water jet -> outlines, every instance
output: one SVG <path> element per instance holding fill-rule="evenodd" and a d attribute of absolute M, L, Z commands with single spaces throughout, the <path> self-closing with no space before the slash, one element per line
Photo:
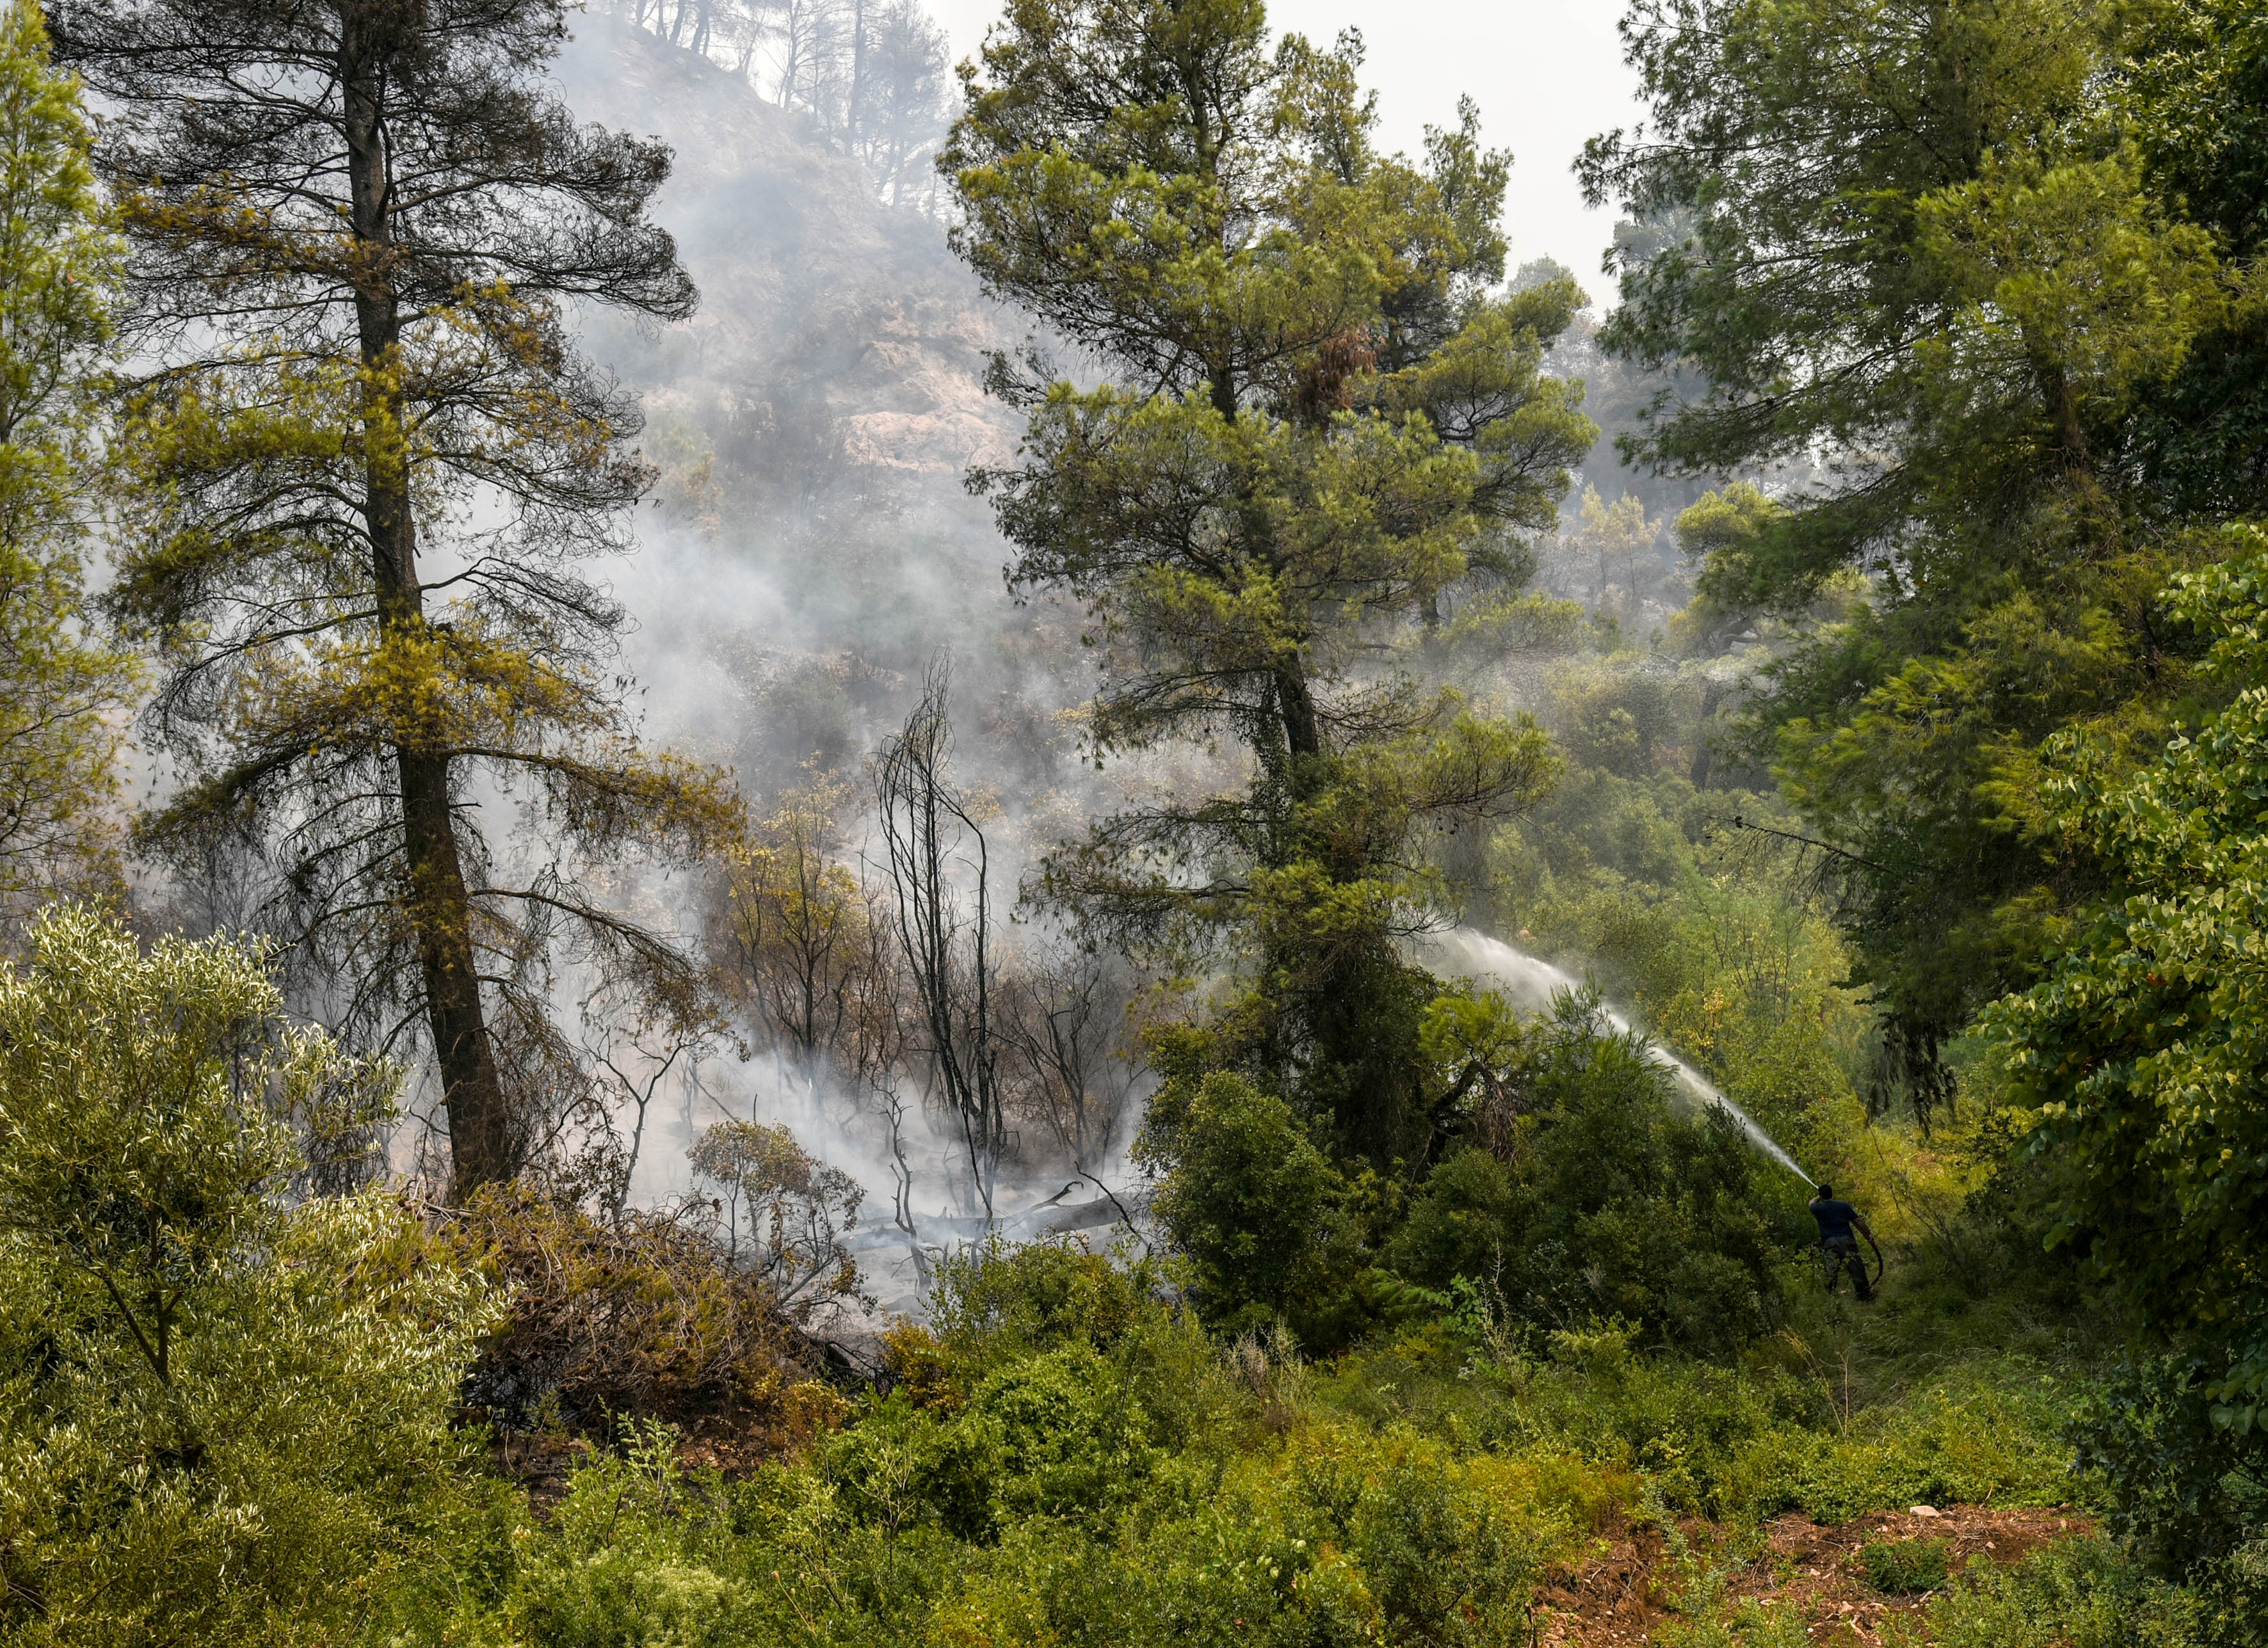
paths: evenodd
<path fill-rule="evenodd" d="M 1459 928 L 1428 936 L 1418 942 L 1421 952 L 1447 972 L 1494 983 L 1515 1004 L 1535 1012 L 1549 1012 L 1558 995 L 1583 996 L 1586 985 L 1565 969 L 1506 943 L 1471 929 Z M 1698 1071 L 1635 1027 L 1625 1014 L 1602 1000 L 1596 1011 L 1618 1034 L 1637 1036 L 1654 1062 L 1671 1075 L 1685 1104 L 1720 1110 L 1758 1151 L 1791 1171 L 1808 1187 L 1817 1183 L 1764 1129 Z"/>

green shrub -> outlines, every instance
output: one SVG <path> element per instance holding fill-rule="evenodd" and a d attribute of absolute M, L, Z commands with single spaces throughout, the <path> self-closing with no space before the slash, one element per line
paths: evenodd
<path fill-rule="evenodd" d="M 1650 1639 L 1660 1648 L 1810 1648 L 1813 1641 L 1801 1610 L 1795 1606 L 1744 1598 L 1734 1605 L 1727 1619 L 1675 1622 L 1663 1628 Z"/>
<path fill-rule="evenodd" d="M 547 1648 L 715 1648 L 765 1639 L 747 1627 L 754 1598 L 747 1582 L 714 1560 L 710 1545 L 724 1490 L 712 1474 L 688 1480 L 677 1462 L 678 1433 L 666 1425 L 649 1422 L 629 1431 L 622 1447 L 577 1472 L 548 1532 L 523 1524 L 516 1530 L 521 1555 L 506 1611 L 514 1640 L 545 1644 Z M 461 1621 L 447 1639 L 466 1634 Z"/>
<path fill-rule="evenodd" d="M 997 1238 L 939 1260 L 930 1306 L 930 1326 L 957 1373 L 976 1377 L 1001 1362 L 1079 1341 L 1108 1352 L 1165 1315 L 1160 1296 L 1164 1280 L 1155 1262 L 1094 1252 L 1077 1237 L 1013 1245 Z"/>
<path fill-rule="evenodd" d="M 1145 1161 L 1166 1171 L 1152 1208 L 1161 1226 L 1192 1269 L 1191 1297 L 1207 1326 L 1231 1334 L 1260 1328 L 1286 1318 L 1303 1344 L 1329 1349 L 1344 1343 L 1350 1329 L 1351 1286 L 1359 1269 L 1360 1228 L 1351 1207 L 1353 1187 L 1308 1137 L 1287 1102 L 1231 1072 L 1213 1071 L 1194 1080 L 1171 1082 L 1154 1104 L 1141 1150 Z"/>
<path fill-rule="evenodd" d="M 1839 1522 L 1867 1512 L 1920 1503 L 2052 1505 L 2067 1500 L 2074 1491 L 2070 1446 L 2064 1437 L 2068 1389 L 2059 1382 L 2045 1382 L 2029 1362 L 2011 1360 L 1972 1364 L 1890 1402 L 1859 1410 L 1839 1433 L 1793 1459 L 1786 1500 L 1822 1522 Z"/>
<path fill-rule="evenodd" d="M 2217 1402 L 2212 1381 L 2220 1364 L 2193 1352 L 2127 1362 L 2084 1398 L 2073 1416 L 2081 1465 L 2102 1482 L 2114 1532 L 2131 1541 L 2155 1571 L 2176 1577 L 2226 1560 L 2268 1524 L 2268 1451 Z"/>
<path fill-rule="evenodd" d="M 1948 1578 L 1949 1546 L 1946 1540 L 1940 1538 L 1870 1541 L 1861 1547 L 1859 1558 L 1871 1585 L 1881 1593 L 1896 1595 L 1917 1594 L 1942 1589 Z"/>
<path fill-rule="evenodd" d="M 1388 1262 L 1403 1276 L 1441 1291 L 1461 1276 L 1490 1288 L 1514 1317 L 1541 1328 L 1613 1316 L 1638 1326 L 1651 1342 L 1715 1354 L 1729 1353 L 1776 1325 L 1782 1257 L 1800 1238 L 1800 1203 L 1720 1113 L 1689 1116 L 1672 1107 L 1666 1075 L 1638 1040 L 1608 1032 L 1586 1004 L 1571 1001 L 1528 1038 L 1500 1079 L 1517 1098 L 1491 1148 L 1471 1145 L 1447 1158 L 1424 1184 L 1388 1247 Z"/>
<path fill-rule="evenodd" d="M 231 942 L 160 939 L 146 952 L 107 916 L 61 907 L 33 923 L 27 962 L 0 973 L 0 1637 L 12 1644 L 331 1641 L 369 1613 L 388 1584 L 421 1573 L 432 1531 L 463 1512 L 458 1474 L 479 1443 L 451 1428 L 459 1381 L 496 1309 L 475 1277 L 438 1260 L 411 1212 L 379 1193 L 291 1201 L 307 1163 L 295 1132 L 335 1137 L 391 1096 L 388 1072 L 345 1058 L 320 1032 L 289 1029 L 259 953 Z"/>
<path fill-rule="evenodd" d="M 925 1521 L 963 1541 L 989 1543 L 1006 1524 L 1032 1517 L 1099 1523 L 1138 1492 L 1157 1462 L 1145 1416 L 1116 1370 L 1086 1343 L 1075 1342 L 1001 1365 L 979 1384 L 964 1406 L 952 1413 L 916 1409 L 903 1392 L 869 1404 L 858 1421 L 829 1446 L 826 1465 L 853 1514 L 891 1533 Z"/>
<path fill-rule="evenodd" d="M 2198 1648 L 2260 1641 L 2257 1622 L 2216 1616 L 2204 1600 L 2146 1576 L 2107 1540 L 2080 1539 L 2054 1543 L 2007 1567 L 1973 1562 L 1926 1610 L 1926 1639 L 1910 1632 L 1904 1640 L 1916 1648 L 1925 1639 L 1938 1648 Z"/>
<path fill-rule="evenodd" d="M 1216 1349 L 1191 1313 L 1171 1303 L 1161 1263 L 1123 1250 L 1099 1254 L 1074 1237 L 1027 1244 L 987 1243 L 941 1260 L 937 1274 L 928 1328 L 905 1323 L 887 1335 L 894 1373 L 914 1387 L 916 1402 L 957 1408 L 991 1372 L 1035 1355 L 1070 1345 L 1086 1345 L 1106 1356 L 1149 1421 L 1152 1442 L 1161 1447 L 1213 1450 L 1234 1446 L 1234 1415 L 1250 1407 L 1250 1395 L 1222 1372 Z"/>
<path fill-rule="evenodd" d="M 1541 1564 L 1535 1553 L 1495 1505 L 1443 1468 L 1438 1454 L 1413 1449 L 1374 1473 L 1340 1525 L 1346 1549 L 1353 1556 L 1395 1637 L 1446 1643 L 1498 1643 L 1512 1640 L 1526 1618 L 1526 1587 Z"/>

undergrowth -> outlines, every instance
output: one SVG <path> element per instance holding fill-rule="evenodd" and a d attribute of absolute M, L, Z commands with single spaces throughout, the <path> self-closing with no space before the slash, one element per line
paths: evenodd
<path fill-rule="evenodd" d="M 685 1466 L 666 1426 L 638 1426 L 578 1470 L 549 1518 L 500 1503 L 460 1546 L 447 1578 L 398 1597 L 394 1640 L 579 1644 L 1474 1644 L 1525 1640 L 1538 1584 L 1638 1526 L 1670 1533 L 1658 1582 L 1680 1610 L 1662 1643 L 1769 1648 L 1805 1639 L 1792 1609 L 1723 1597 L 1726 1575 L 1758 1548 L 1764 1519 L 1793 1510 L 1828 1523 L 1924 1501 L 2049 1505 L 2087 1499 L 2060 1431 L 2078 1369 L 1943 1347 L 1933 1379 L 1902 1384 L 1894 1399 L 1846 1407 L 1815 1348 L 1784 1339 L 1735 1365 L 1642 1353 L 1630 1328 L 1611 1322 L 1562 1330 L 1528 1345 L 1472 1313 L 1415 1326 L 1316 1365 L 1272 1332 L 1211 1338 L 1174 1302 L 1157 1267 L 1058 1245 L 976 1254 L 946 1267 L 935 1323 L 891 1335 L 895 1388 L 865 1394 L 843 1429 L 739 1478 Z M 2130 1572 L 2110 1546 L 2082 1539 L 2008 1571 L 1975 1568 L 1933 1600 L 1911 1642 L 2205 1642 L 2205 1600 Z M 1714 1527 L 1705 1559 L 1675 1530 L 1695 1515 Z M 2066 1621 L 2044 1635 L 1993 1636 L 2016 1618 Z"/>

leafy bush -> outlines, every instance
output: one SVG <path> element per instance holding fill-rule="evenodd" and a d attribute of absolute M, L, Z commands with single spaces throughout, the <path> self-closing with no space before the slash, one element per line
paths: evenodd
<path fill-rule="evenodd" d="M 1333 1348 L 1347 1337 L 1351 1284 L 1360 1266 L 1360 1233 L 1348 1181 L 1307 1136 L 1287 1103 L 1233 1072 L 1214 1071 L 1170 1081 L 1154 1102 L 1141 1148 L 1144 1162 L 1166 1173 L 1152 1207 L 1156 1218 L 1192 1269 L 1192 1298 L 1208 1326 L 1231 1334 L 1263 1327 L 1284 1316 L 1304 1343 Z"/>
<path fill-rule="evenodd" d="M 750 1586 L 718 1560 L 712 1541 L 723 1486 L 712 1475 L 688 1480 L 676 1458 L 677 1434 L 667 1426 L 649 1424 L 632 1431 L 622 1449 L 577 1471 L 568 1495 L 555 1514 L 553 1537 L 541 1539 L 525 1524 L 515 1530 L 516 1563 L 505 1611 L 513 1639 L 565 1648 L 626 1648 L 630 1644 L 668 1644 L 670 1648 L 715 1648 L 764 1639 L 749 1630 Z M 460 1618 L 444 1629 L 446 1639 L 472 1635 L 478 1626 Z"/>
<path fill-rule="evenodd" d="M 2042 831 L 2093 850 L 2110 875 L 2110 894 L 2055 956 L 2041 982 L 1992 1004 L 1980 1021 L 2029 1133 L 2026 1152 L 2041 1164 L 2054 1242 L 2080 1248 L 2105 1291 L 2131 1312 L 2148 1341 L 2175 1346 L 2191 1360 L 2142 1373 L 2149 1417 L 2132 1426 L 2098 1426 L 2099 1453 L 2119 1481 L 2121 1517 L 2138 1528 L 2162 1510 L 2171 1520 L 2154 1536 L 2163 1556 L 2211 1559 L 2251 1532 L 2268 1491 L 2268 1114 L 2256 1098 L 2268 1049 L 2259 987 L 2268 907 L 2262 878 L 2262 784 L 2268 776 L 2268 532 L 2241 525 L 2219 541 L 2225 561 L 2176 578 L 2162 599 L 2166 615 L 2211 643 L 2198 673 L 2227 705 L 2138 769 L 2120 735 L 2069 728 L 2046 746 L 2041 784 Z M 2210 1484 L 2234 1469 L 2247 1479 L 2243 1491 L 2223 1497 Z M 2198 1430 L 2205 1413 L 2220 1436 Z"/>
<path fill-rule="evenodd" d="M 1890 1401 L 1857 1410 L 1831 1427 L 1760 1429 L 1729 1456 L 1718 1476 L 1720 1505 L 1751 1516 L 1798 1509 L 1822 1523 L 1839 1523 L 1866 1513 L 1920 1503 L 2053 1505 L 2066 1502 L 2075 1490 L 2065 1430 L 2069 1393 L 2061 1382 L 2043 1383 L 2029 1364 L 2014 1361 L 1973 1363 Z"/>
<path fill-rule="evenodd" d="M 2107 1505 L 2110 1526 L 2151 1572 L 2235 1585 L 2268 1617 L 2268 1546 L 2260 1531 L 2268 1525 L 2268 1480 L 2264 1480 L 2264 1449 L 2212 1399 L 2213 1359 L 2192 1352 L 2127 1362 L 2086 1395 L 2072 1416 L 2080 1467 L 2096 1479 Z"/>
<path fill-rule="evenodd" d="M 1800 1608 L 1744 1598 L 1734 1604 L 1727 1619 L 1675 1622 L 1658 1631 L 1651 1640 L 1660 1648 L 1809 1648 L 1814 1640 Z"/>
<path fill-rule="evenodd" d="M 1638 1040 L 1608 1032 L 1583 1004 L 1565 1000 L 1506 1073 L 1514 1117 L 1494 1148 L 1467 1147 L 1448 1157 L 1425 1182 L 1387 1251 L 1398 1272 L 1438 1289 L 1462 1276 L 1491 1289 L 1514 1316 L 1540 1329 L 1613 1317 L 1639 1325 L 1653 1342 L 1724 1355 L 1776 1325 L 1780 1261 L 1800 1237 L 1799 1206 L 1720 1112 L 1690 1117 L 1671 1107 L 1666 1075 Z"/>
<path fill-rule="evenodd" d="M 870 1404 L 855 1424 L 828 1446 L 822 1468 L 840 1485 L 851 1514 L 893 1533 L 926 1522 L 967 1541 L 990 1542 L 1009 1522 L 1036 1517 L 1082 1522 L 1105 1518 L 1138 1490 L 1156 1464 L 1145 1416 L 1118 1372 L 1086 1343 L 1071 1343 L 1004 1365 L 986 1378 L 956 1412 L 917 1409 L 902 1392 Z"/>
<path fill-rule="evenodd" d="M 2107 1541 L 2080 1539 L 2054 1543 L 2007 1567 L 1973 1562 L 1926 1610 L 1927 1638 L 1912 1632 L 1900 1637 L 1901 1648 L 1926 1639 L 1938 1648 L 2191 1648 L 2260 1642 L 2258 1623 L 2220 1615 L 2206 1600 L 2150 1578 Z"/>
<path fill-rule="evenodd" d="M 320 1032 L 287 1029 L 259 953 L 228 941 L 158 940 L 146 953 L 111 919 L 86 908 L 59 908 L 32 925 L 27 961 L 0 975 L 0 1632 L 11 1644 L 330 1641 L 392 1583 L 429 1558 L 423 1541 L 459 1509 L 457 1477 L 477 1443 L 451 1429 L 459 1381 L 496 1309 L 476 1277 L 437 1259 L 414 1217 L 381 1193 L 290 1201 L 306 1163 L 291 1125 L 368 1110 L 390 1093 L 383 1070 L 349 1060 Z"/>
<path fill-rule="evenodd" d="M 1155 1262 L 1095 1252 L 1077 1238 L 1014 1245 L 998 1240 L 939 1259 L 931 1304 L 931 1328 L 955 1366 L 978 1374 L 1000 1362 L 1079 1342 L 1110 1351 L 1161 1318 L 1163 1276 Z"/>
<path fill-rule="evenodd" d="M 1859 1558 L 1871 1585 L 1878 1591 L 1893 1595 L 1918 1594 L 1942 1589 L 1948 1577 L 1949 1546 L 1942 1538 L 1870 1541 L 1861 1547 Z"/>

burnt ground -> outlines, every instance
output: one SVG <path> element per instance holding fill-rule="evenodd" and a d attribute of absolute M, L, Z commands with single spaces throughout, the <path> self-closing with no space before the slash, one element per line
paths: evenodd
<path fill-rule="evenodd" d="M 1705 1523 L 1681 1524 L 1680 1532 L 1702 1565 L 1739 1564 L 1725 1579 L 1723 1608 L 1750 1598 L 1795 1607 L 1820 1648 L 1874 1648 L 1887 1615 L 1919 1614 L 1926 1596 L 1885 1596 L 1870 1584 L 1857 1555 L 1863 1545 L 1882 1540 L 1945 1539 L 1955 1571 L 1977 1562 L 2009 1563 L 2054 1540 L 2091 1531 L 2091 1520 L 2071 1511 L 1957 1505 L 1867 1515 L 1826 1527 L 1797 1514 L 1775 1519 L 1748 1552 L 1712 1549 L 1712 1532 Z M 1679 1571 L 1660 1528 L 1627 1528 L 1582 1565 L 1554 1573 L 1537 1597 L 1538 1648 L 1636 1648 L 1678 1616 L 1668 1601 L 1688 1580 Z"/>

